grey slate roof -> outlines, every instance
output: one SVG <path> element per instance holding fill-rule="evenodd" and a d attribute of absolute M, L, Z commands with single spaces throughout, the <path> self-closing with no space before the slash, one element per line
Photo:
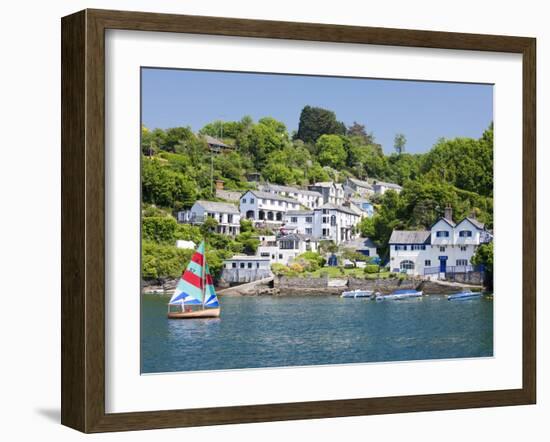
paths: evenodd
<path fill-rule="evenodd" d="M 227 145 L 220 140 L 215 138 L 208 135 L 203 135 L 203 137 L 207 143 L 207 144 L 212 145 L 224 147 L 231 147 Z"/>
<path fill-rule="evenodd" d="M 267 183 L 262 187 L 267 190 L 271 190 L 276 192 L 299 193 L 305 195 L 309 195 L 317 197 L 322 197 L 321 193 L 319 192 L 288 186 L 279 185 L 275 184 L 271 184 Z"/>
<path fill-rule="evenodd" d="M 357 213 L 350 209 L 346 207 L 342 206 L 338 206 L 334 204 L 330 203 L 325 203 L 325 204 L 319 207 L 315 208 L 315 210 L 323 210 L 321 209 L 336 210 L 345 213 L 351 214 L 356 216 L 360 216 Z"/>
<path fill-rule="evenodd" d="M 430 241 L 431 232 L 426 230 L 427 231 L 406 231 L 394 230 L 391 235 L 389 242 L 389 244 L 428 244 Z"/>
<path fill-rule="evenodd" d="M 284 201 L 292 203 L 300 204 L 298 200 L 273 193 L 257 190 L 250 190 L 246 192 L 249 192 L 253 194 L 258 198 L 276 200 Z"/>
<path fill-rule="evenodd" d="M 401 189 L 403 188 L 399 185 L 394 183 L 385 182 L 381 181 L 375 181 L 373 185 L 376 186 L 383 186 L 396 189 Z"/>
<path fill-rule="evenodd" d="M 216 212 L 227 213 L 238 214 L 240 213 L 238 209 L 235 205 L 229 203 L 199 200 L 195 202 L 202 207 L 207 211 L 212 212 Z"/>
<path fill-rule="evenodd" d="M 277 242 L 282 241 L 288 240 L 301 241 L 310 241 L 312 240 L 312 236 L 300 233 L 291 233 L 286 235 L 277 238 Z"/>
<path fill-rule="evenodd" d="M 482 223 L 476 219 L 474 218 L 468 217 L 464 219 L 469 221 L 480 230 L 484 230 L 485 226 L 484 223 Z"/>
<path fill-rule="evenodd" d="M 371 189 L 372 189 L 372 185 L 368 182 L 366 181 L 360 180 L 356 178 L 349 177 L 348 179 L 349 181 L 357 186 L 366 188 Z"/>

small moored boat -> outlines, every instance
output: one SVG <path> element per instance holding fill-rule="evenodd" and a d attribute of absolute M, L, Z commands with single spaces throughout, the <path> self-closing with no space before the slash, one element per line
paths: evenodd
<path fill-rule="evenodd" d="M 216 318 L 220 316 L 220 307 L 213 283 L 213 280 L 206 262 L 205 251 L 205 245 L 203 240 L 193 255 L 187 267 L 182 275 L 168 304 L 168 318 L 175 319 Z M 177 308 L 173 312 L 173 307 Z"/>
<path fill-rule="evenodd" d="M 451 301 L 454 300 L 464 300 L 480 298 L 483 294 L 480 292 L 464 291 L 462 292 L 450 295 L 447 296 L 447 300 Z"/>
<path fill-rule="evenodd" d="M 374 292 L 371 290 L 367 290 L 355 289 L 357 290 L 348 291 L 344 291 L 341 295 L 342 298 L 371 298 Z"/>
<path fill-rule="evenodd" d="M 410 289 L 405 289 L 403 290 L 397 290 L 387 295 L 378 294 L 375 299 L 377 301 L 390 300 L 401 300 L 405 299 L 422 297 L 423 293 L 421 291 Z"/>

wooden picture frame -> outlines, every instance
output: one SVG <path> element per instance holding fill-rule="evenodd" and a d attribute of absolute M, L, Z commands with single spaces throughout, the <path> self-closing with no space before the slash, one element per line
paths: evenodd
<path fill-rule="evenodd" d="M 536 396 L 536 96 L 536 41 L 532 38 L 302 23 L 99 10 L 86 10 L 62 18 L 62 341 L 62 424 L 86 432 L 97 432 L 333 417 L 528 404 L 535 404 Z M 108 414 L 105 410 L 105 144 L 105 33 L 107 29 L 184 33 L 410 47 L 503 52 L 521 54 L 523 66 L 523 227 L 523 353 L 522 357 L 523 385 L 520 389 L 290 403 Z"/>

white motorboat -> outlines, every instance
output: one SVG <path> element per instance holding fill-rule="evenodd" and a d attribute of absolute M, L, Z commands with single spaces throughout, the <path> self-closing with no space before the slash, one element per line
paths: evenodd
<path fill-rule="evenodd" d="M 357 290 L 348 291 L 344 291 L 341 295 L 342 298 L 371 298 L 374 292 L 371 290 L 367 290 L 355 289 Z"/>

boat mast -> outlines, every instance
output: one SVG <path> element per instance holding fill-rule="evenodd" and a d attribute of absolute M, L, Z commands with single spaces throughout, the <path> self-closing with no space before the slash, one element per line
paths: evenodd
<path fill-rule="evenodd" d="M 206 244 L 205 242 L 203 257 L 202 270 L 202 296 L 203 294 L 202 301 L 202 309 L 204 310 L 205 307 L 206 287 Z"/>

